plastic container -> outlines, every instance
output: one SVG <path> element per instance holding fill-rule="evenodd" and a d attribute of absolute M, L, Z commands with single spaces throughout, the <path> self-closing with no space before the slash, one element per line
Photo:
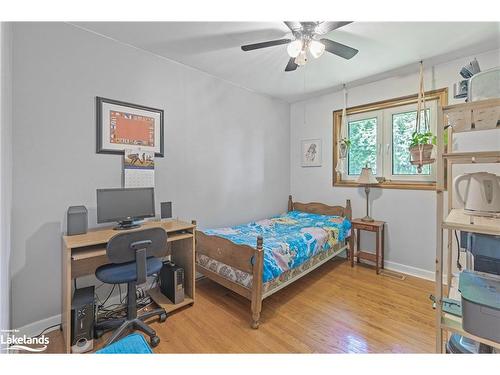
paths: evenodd
<path fill-rule="evenodd" d="M 459 284 L 459 291 L 461 292 L 462 306 L 462 321 L 463 329 L 471 334 L 497 342 L 500 342 L 500 277 L 492 275 L 490 276 L 469 271 L 464 271 L 460 273 Z"/>

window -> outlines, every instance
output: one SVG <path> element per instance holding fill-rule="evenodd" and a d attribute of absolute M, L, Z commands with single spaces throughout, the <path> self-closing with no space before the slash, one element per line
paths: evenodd
<path fill-rule="evenodd" d="M 351 143 L 347 158 L 345 172 L 341 175 L 334 171 L 334 185 L 357 186 L 355 182 L 364 166 L 368 164 L 376 177 L 383 181 L 381 187 L 400 188 L 431 189 L 435 184 L 435 164 L 425 165 L 421 173 L 417 173 L 417 168 L 410 163 L 409 147 L 416 123 L 416 96 L 396 99 L 390 101 L 347 109 L 347 136 Z M 422 117 L 421 132 L 426 131 L 423 124 L 424 118 L 430 131 L 436 134 L 437 124 L 437 113 L 439 105 L 446 105 L 447 97 L 447 89 L 426 93 L 426 112 L 422 111 Z M 334 145 L 337 145 L 340 134 L 341 111 L 335 111 L 334 116 Z M 338 151 L 334 149 L 334 168 L 338 159 Z"/>

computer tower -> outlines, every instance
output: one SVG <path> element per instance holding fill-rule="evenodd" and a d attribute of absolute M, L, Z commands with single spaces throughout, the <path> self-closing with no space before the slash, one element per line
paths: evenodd
<path fill-rule="evenodd" d="M 71 312 L 71 353 L 83 353 L 93 349 L 93 338 L 95 306 L 94 303 L 94 286 L 76 289 L 73 296 Z"/>
<path fill-rule="evenodd" d="M 181 303 L 184 299 L 184 269 L 178 266 L 173 263 L 167 261 L 163 263 L 163 267 L 160 271 L 160 290 L 172 303 L 176 304 Z"/>

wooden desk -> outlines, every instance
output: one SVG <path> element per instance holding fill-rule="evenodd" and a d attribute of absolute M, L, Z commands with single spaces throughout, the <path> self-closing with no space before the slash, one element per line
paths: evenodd
<path fill-rule="evenodd" d="M 86 234 L 70 236 L 63 236 L 62 257 L 62 327 L 65 352 L 70 353 L 70 335 L 71 323 L 70 319 L 73 290 L 73 279 L 95 273 L 96 268 L 109 262 L 106 253 L 106 246 L 109 239 L 120 232 L 108 227 L 89 230 Z M 184 306 L 193 304 L 195 299 L 195 236 L 196 222 L 190 223 L 175 220 L 166 222 L 154 221 L 145 222 L 141 227 L 133 230 L 137 230 L 155 227 L 163 227 L 167 232 L 167 240 L 165 256 L 170 255 L 174 263 L 184 268 L 185 298 L 182 303 L 174 305 L 160 292 L 158 287 L 150 290 L 149 294 L 154 301 L 168 312 L 173 311 Z"/>
<path fill-rule="evenodd" d="M 379 274 L 380 270 L 384 268 L 385 227 L 385 221 L 380 221 L 366 222 L 359 219 L 352 219 L 352 230 L 355 231 L 356 241 L 356 251 L 353 251 L 351 258 L 351 266 L 354 266 L 354 254 L 356 254 L 358 263 L 362 260 L 367 260 L 375 263 L 376 269 L 376 273 Z M 360 231 L 362 230 L 376 233 L 376 239 L 375 254 L 360 250 Z"/>

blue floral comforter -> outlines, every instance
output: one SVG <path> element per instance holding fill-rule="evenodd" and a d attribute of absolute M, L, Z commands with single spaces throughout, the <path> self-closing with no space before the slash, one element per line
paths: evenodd
<path fill-rule="evenodd" d="M 350 234 L 351 223 L 344 217 L 320 215 L 296 211 L 291 211 L 283 215 L 246 224 L 225 228 L 202 230 L 207 235 L 216 235 L 228 239 L 234 243 L 248 245 L 255 248 L 257 235 L 262 235 L 264 239 L 264 270 L 263 281 L 266 282 L 275 278 L 288 270 L 299 266 L 311 257 L 330 248 L 340 241 L 344 241 Z"/>

